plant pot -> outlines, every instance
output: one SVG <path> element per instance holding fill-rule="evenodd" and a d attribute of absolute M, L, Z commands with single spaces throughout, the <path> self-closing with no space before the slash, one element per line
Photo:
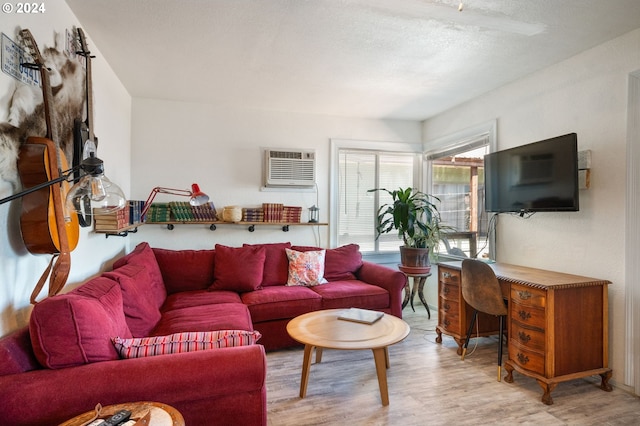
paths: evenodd
<path fill-rule="evenodd" d="M 412 267 L 399 264 L 398 269 L 402 272 L 408 275 L 424 275 L 429 274 L 431 270 L 431 266 L 423 267 Z"/>
<path fill-rule="evenodd" d="M 400 246 L 401 264 L 408 267 L 415 268 L 425 268 L 430 267 L 429 258 L 429 248 L 416 248 L 404 246 Z"/>

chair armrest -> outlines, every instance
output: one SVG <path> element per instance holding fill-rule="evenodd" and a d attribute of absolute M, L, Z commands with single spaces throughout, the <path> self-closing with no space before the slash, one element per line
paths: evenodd
<path fill-rule="evenodd" d="M 386 266 L 364 261 L 362 266 L 358 271 L 356 275 L 358 279 L 364 282 L 384 288 L 389 292 L 390 296 L 391 314 L 402 319 L 402 291 L 406 284 L 407 280 L 406 276 L 401 272 Z"/>
<path fill-rule="evenodd" d="M 58 424 L 84 412 L 92 410 L 98 402 L 103 405 L 140 401 L 156 401 L 170 405 L 181 411 L 186 421 L 189 417 L 202 418 L 202 413 L 195 412 L 200 406 L 213 407 L 216 399 L 228 400 L 229 395 L 263 398 L 262 404 L 255 404 L 254 411 L 260 411 L 262 407 L 266 416 L 266 356 L 262 345 L 245 346 L 139 358 L 100 362 L 57 370 L 44 369 L 0 377 L 0 417 L 19 424 Z"/>

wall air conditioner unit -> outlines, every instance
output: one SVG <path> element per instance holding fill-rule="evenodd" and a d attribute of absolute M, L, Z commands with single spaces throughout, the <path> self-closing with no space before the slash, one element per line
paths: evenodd
<path fill-rule="evenodd" d="M 311 150 L 270 149 L 265 149 L 265 187 L 313 187 L 315 184 L 315 151 Z"/>

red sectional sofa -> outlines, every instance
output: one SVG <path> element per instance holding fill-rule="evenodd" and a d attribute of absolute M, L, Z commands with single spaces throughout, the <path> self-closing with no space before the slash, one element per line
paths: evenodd
<path fill-rule="evenodd" d="M 331 249 L 293 246 L 289 243 L 246 245 L 242 247 L 216 246 L 215 250 L 165 250 L 140 243 L 134 251 L 115 262 L 113 270 L 91 280 L 68 293 L 48 298 L 34 306 L 29 325 L 0 339 L 0 415 L 5 425 L 43 425 L 56 424 L 92 408 L 98 403 L 105 405 L 126 402 L 148 400 L 170 404 L 182 413 L 188 425 L 266 425 L 266 351 L 297 345 L 286 333 L 286 324 L 297 315 L 320 309 L 356 307 L 377 310 L 401 317 L 401 295 L 406 279 L 402 273 L 373 263 L 363 262 L 357 244 Z M 126 355 L 141 356 L 123 359 L 123 346 L 113 346 L 115 337 L 132 345 Z M 304 260 L 301 265 L 287 257 L 294 254 Z M 325 264 L 318 269 L 316 255 L 321 255 Z M 292 282 L 292 273 L 298 281 Z"/>

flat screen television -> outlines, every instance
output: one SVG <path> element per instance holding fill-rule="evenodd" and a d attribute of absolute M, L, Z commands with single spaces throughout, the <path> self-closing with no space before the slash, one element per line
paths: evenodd
<path fill-rule="evenodd" d="M 489 212 L 517 212 L 522 215 L 531 212 L 568 211 L 579 211 L 578 163 L 577 138 L 576 132 L 568 134 L 488 154 L 484 157 L 485 175 L 485 210 Z"/>

